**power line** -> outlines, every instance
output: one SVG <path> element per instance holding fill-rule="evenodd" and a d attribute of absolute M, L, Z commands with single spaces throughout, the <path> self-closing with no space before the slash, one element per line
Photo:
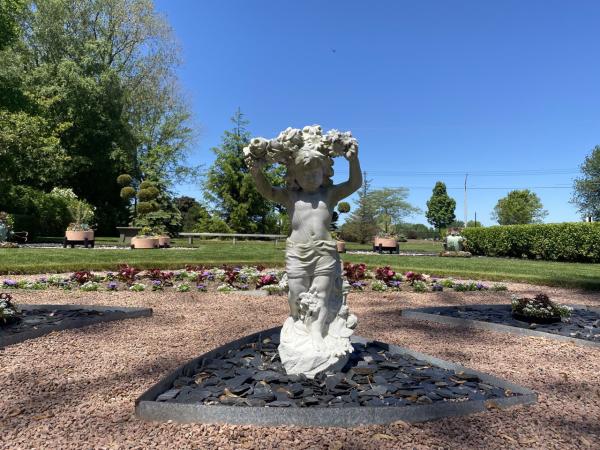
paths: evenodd
<path fill-rule="evenodd" d="M 578 174 L 581 172 L 577 169 L 527 169 L 525 170 L 506 170 L 484 171 L 467 171 L 472 176 L 515 176 L 530 175 L 535 176 L 542 175 L 567 175 Z M 457 176 L 464 177 L 465 171 L 432 171 L 428 172 L 410 171 L 378 170 L 372 170 L 366 169 L 367 173 L 371 175 L 386 176 Z"/>
<path fill-rule="evenodd" d="M 469 186 L 469 190 L 507 190 L 542 189 L 571 189 L 574 187 L 569 185 L 570 186 L 542 186 L 520 187 L 487 187 Z M 432 186 L 401 186 L 395 188 L 418 189 L 425 189 L 432 190 Z M 464 190 L 464 186 L 456 186 L 454 187 L 447 187 L 447 189 Z"/>

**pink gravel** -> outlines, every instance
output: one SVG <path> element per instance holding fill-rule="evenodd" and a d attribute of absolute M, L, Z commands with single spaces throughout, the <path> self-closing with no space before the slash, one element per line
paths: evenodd
<path fill-rule="evenodd" d="M 287 302 L 283 296 L 245 297 L 234 294 L 159 292 L 67 292 L 56 290 L 34 292 L 14 291 L 16 301 L 24 303 L 74 303 L 153 307 L 154 317 L 102 324 L 54 333 L 0 350 L 0 448 L 108 448 L 284 448 L 330 449 L 395 448 L 537 448 L 541 449 L 598 448 L 600 440 L 600 348 L 587 348 L 536 337 L 525 337 L 482 330 L 462 330 L 452 326 L 402 319 L 400 309 L 424 306 L 508 302 L 511 293 L 530 294 L 543 291 L 559 302 L 600 306 L 600 294 L 509 283 L 510 292 L 377 293 L 351 293 L 350 307 L 359 317 L 359 335 L 401 345 L 486 372 L 533 389 L 539 394 L 540 403 L 411 425 L 403 423 L 347 429 L 331 428 L 269 427 L 159 423 L 148 423 L 136 419 L 133 414 L 135 398 L 182 363 L 228 341 L 282 323 L 287 313 Z"/>

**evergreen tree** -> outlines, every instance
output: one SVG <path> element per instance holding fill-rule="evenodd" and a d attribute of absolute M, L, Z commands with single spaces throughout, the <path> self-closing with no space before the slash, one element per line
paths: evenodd
<path fill-rule="evenodd" d="M 341 235 L 343 239 L 354 242 L 365 243 L 372 240 L 378 231 L 378 227 L 376 217 L 376 208 L 372 201 L 370 186 L 371 181 L 367 177 L 367 173 L 363 172 L 363 184 L 361 188 L 358 192 L 358 198 L 356 202 L 356 207 L 348 219 L 341 228 Z"/>
<path fill-rule="evenodd" d="M 456 201 L 448 196 L 445 183 L 438 181 L 435 185 L 431 198 L 427 202 L 427 207 L 426 218 L 431 225 L 439 231 L 443 228 L 445 228 L 453 222 L 455 221 L 455 215 Z"/>
<path fill-rule="evenodd" d="M 215 207 L 216 211 L 228 227 L 235 232 L 242 233 L 264 233 L 276 231 L 277 223 L 274 205 L 263 197 L 256 189 L 253 179 L 244 161 L 243 148 L 249 143 L 250 133 L 246 128 L 249 123 L 239 109 L 231 119 L 234 125 L 233 129 L 225 132 L 223 136 L 221 145 L 212 149 L 216 155 L 216 159 L 208 172 L 205 185 L 206 196 Z M 269 168 L 267 174 L 275 185 L 282 180 L 277 180 L 273 168 Z"/>

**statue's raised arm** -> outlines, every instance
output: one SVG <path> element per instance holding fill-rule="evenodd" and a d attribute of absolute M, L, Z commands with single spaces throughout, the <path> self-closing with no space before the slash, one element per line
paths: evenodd
<path fill-rule="evenodd" d="M 363 182 L 362 172 L 358 158 L 358 146 L 355 140 L 352 143 L 346 146 L 347 150 L 345 151 L 344 156 L 349 161 L 349 179 L 345 182 L 333 186 L 332 191 L 332 198 L 337 202 L 349 196 L 360 188 Z"/>

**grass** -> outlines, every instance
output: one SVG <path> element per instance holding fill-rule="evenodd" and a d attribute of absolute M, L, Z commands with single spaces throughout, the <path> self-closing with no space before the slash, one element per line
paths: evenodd
<path fill-rule="evenodd" d="M 38 249 L 32 248 L 0 249 L 0 274 L 19 273 L 65 272 L 84 269 L 93 270 L 114 270 L 120 264 L 128 264 L 144 269 L 151 268 L 172 269 L 181 268 L 186 265 L 257 264 L 284 266 L 284 245 L 280 242 L 276 247 L 273 242 L 249 241 L 239 242 L 234 246 L 231 241 L 204 241 L 196 240 L 193 249 L 146 250 L 110 249 L 87 250 L 82 248 L 66 249 L 58 248 Z M 417 271 L 439 276 L 450 276 L 495 281 L 519 281 L 542 285 L 583 288 L 593 290 L 600 290 L 600 264 L 569 263 L 481 257 L 473 258 L 445 258 L 428 256 L 356 255 L 344 254 L 341 259 L 354 263 L 363 262 L 372 268 L 389 264 L 397 271 Z M 401 244 L 401 249 L 408 251 L 436 251 L 441 245 L 430 241 L 413 241 Z M 348 249 L 369 249 L 369 245 L 350 244 Z M 116 243 L 116 238 L 98 238 L 98 243 Z M 175 240 L 176 245 L 187 245 L 187 240 Z"/>
<path fill-rule="evenodd" d="M 442 250 L 442 246 L 441 242 L 436 242 L 429 240 L 409 240 L 411 241 L 399 243 L 400 251 L 409 252 L 438 252 Z M 201 240 L 196 238 L 191 246 L 190 245 L 187 238 L 171 238 L 171 245 L 174 247 L 192 247 L 196 248 L 213 243 L 220 243 L 225 245 L 232 244 L 232 240 Z M 116 237 L 96 237 L 96 244 L 103 245 L 120 246 L 118 247 L 128 248 L 128 244 L 124 244 Z M 38 243 L 58 243 L 62 244 L 64 238 L 56 237 L 39 237 L 31 242 Z M 346 243 L 347 250 L 372 250 L 372 244 Z M 264 245 L 268 242 L 254 240 L 242 241 L 238 240 L 237 242 L 247 244 L 259 243 Z"/>

